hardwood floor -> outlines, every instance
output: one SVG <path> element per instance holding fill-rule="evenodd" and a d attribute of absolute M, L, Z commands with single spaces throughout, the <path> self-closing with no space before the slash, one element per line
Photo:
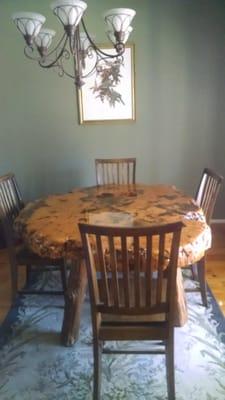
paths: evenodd
<path fill-rule="evenodd" d="M 207 281 L 225 317 L 225 224 L 218 224 L 216 225 L 212 225 L 213 239 L 212 248 L 208 251 L 207 258 L 206 266 L 207 272 Z M 8 265 L 8 259 L 7 254 L 5 250 L 1 250 L 0 253 L 0 324 L 6 316 L 10 306 L 10 273 Z M 20 285 L 22 286 L 24 282 L 24 271 L 22 266 L 21 268 L 20 281 Z"/>

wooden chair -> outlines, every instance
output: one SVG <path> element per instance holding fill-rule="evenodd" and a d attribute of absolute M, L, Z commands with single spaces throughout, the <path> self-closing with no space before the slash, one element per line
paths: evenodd
<path fill-rule="evenodd" d="M 196 194 L 195 198 L 198 205 L 202 208 L 205 215 L 207 224 L 210 225 L 211 223 L 211 219 L 214 209 L 217 198 L 223 179 L 224 178 L 212 170 L 208 168 L 204 168 L 202 175 Z M 186 289 L 186 292 L 201 292 L 202 303 L 206 308 L 208 305 L 206 291 L 205 265 L 205 255 L 200 261 L 195 264 L 191 266 L 192 272 L 193 277 L 197 279 L 199 283 L 199 288 L 190 288 Z"/>
<path fill-rule="evenodd" d="M 42 258 L 28 250 L 20 238 L 16 237 L 13 228 L 13 223 L 16 217 L 24 206 L 20 191 L 16 180 L 14 174 L 10 173 L 1 177 L 0 178 L 0 219 L 3 227 L 4 237 L 8 252 L 10 264 L 11 272 L 12 302 L 15 300 L 17 293 L 36 294 L 65 294 L 67 286 L 66 269 L 63 259 L 51 260 L 46 258 Z M 55 269 L 60 270 L 63 290 L 62 291 L 26 290 L 18 290 L 18 266 L 26 266 L 27 283 L 29 282 L 31 270 L 34 267 L 36 271 L 40 267 L 44 268 L 44 270 L 51 270 Z"/>
<path fill-rule="evenodd" d="M 135 184 L 136 164 L 136 158 L 121 158 L 117 159 L 95 159 L 96 179 L 97 185 L 116 184 Z"/>
<path fill-rule="evenodd" d="M 102 353 L 166 354 L 166 360 L 168 395 L 169 400 L 175 400 L 174 365 L 174 314 L 176 285 L 177 263 L 181 231 L 183 224 L 180 222 L 171 224 L 151 227 L 129 228 L 104 227 L 85 224 L 79 224 L 87 269 L 90 295 L 92 317 L 93 337 L 94 371 L 94 379 L 93 400 L 100 400 L 101 357 Z M 104 348 L 104 341 L 113 341 L 147 340 L 152 341 L 152 346 L 145 350 L 111 350 Z M 170 239 L 165 248 L 165 243 L 169 235 Z M 128 261 L 132 258 L 132 264 Z"/>

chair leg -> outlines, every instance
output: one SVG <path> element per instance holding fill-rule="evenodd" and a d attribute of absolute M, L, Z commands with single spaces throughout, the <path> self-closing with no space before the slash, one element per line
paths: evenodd
<path fill-rule="evenodd" d="M 206 292 L 206 287 L 205 270 L 205 257 L 204 257 L 197 263 L 198 275 L 199 282 L 201 295 L 203 305 L 206 307 L 208 307 L 208 304 Z"/>
<path fill-rule="evenodd" d="M 174 366 L 174 340 L 173 335 L 171 335 L 166 344 L 166 368 L 167 380 L 168 400 L 175 400 L 175 385 Z"/>
<path fill-rule="evenodd" d="M 102 347 L 98 340 L 94 339 L 93 351 L 94 361 L 94 373 L 93 392 L 93 400 L 100 400 L 101 390 L 101 365 L 102 351 Z"/>

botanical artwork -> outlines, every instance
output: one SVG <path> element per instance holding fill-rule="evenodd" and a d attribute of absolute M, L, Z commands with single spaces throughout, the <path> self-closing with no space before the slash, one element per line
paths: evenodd
<path fill-rule="evenodd" d="M 73 347 L 63 347 L 60 343 L 60 334 L 64 304 L 63 297 L 30 295 L 24 296 L 20 299 L 20 305 L 13 323 L 6 323 L 0 330 L 0 400 L 92 400 L 93 376 L 92 333 L 88 293 L 82 311 L 80 332 L 79 339 Z M 200 305 L 200 298 L 198 293 L 192 293 L 187 295 L 189 319 L 187 324 L 181 328 L 175 328 L 175 366 L 176 400 L 225 400 L 225 334 L 218 331 L 219 322 L 224 320 L 218 313 L 218 306 L 208 291 L 209 306 L 208 310 Z M 105 354 L 103 358 L 102 379 L 102 400 L 165 400 L 167 397 L 165 355 L 111 355 Z M 45 272 L 39 279 L 35 286 L 55 289 L 60 281 L 56 273 Z M 130 342 L 113 342 L 106 345 L 119 349 L 124 348 L 128 349 L 135 345 Z M 135 348 L 143 349 L 143 342 L 136 343 Z M 185 284 L 190 285 L 191 281 L 186 279 Z"/>
<path fill-rule="evenodd" d="M 95 98 L 100 100 L 103 104 L 106 100 L 110 107 L 115 107 L 117 103 L 121 103 L 125 105 L 124 100 L 123 102 L 122 95 L 117 91 L 117 87 L 121 80 L 125 78 L 121 74 L 121 67 L 124 65 L 123 60 L 117 61 L 119 60 L 109 61 L 105 60 L 102 64 L 97 67 L 96 75 L 94 85 L 91 89 L 93 94 L 95 94 Z"/>
<path fill-rule="evenodd" d="M 78 91 L 79 118 L 81 123 L 94 123 L 98 122 L 124 120 L 131 121 L 135 119 L 134 77 L 134 45 L 127 45 L 123 54 L 123 55 L 116 58 L 105 57 L 97 63 L 96 69 L 94 71 L 94 60 L 90 57 L 85 59 L 85 68 L 84 73 L 93 69 L 93 73 L 89 76 L 85 78 L 85 83 Z M 101 50 L 102 50 L 110 54 L 116 53 L 114 49 L 101 46 Z"/>

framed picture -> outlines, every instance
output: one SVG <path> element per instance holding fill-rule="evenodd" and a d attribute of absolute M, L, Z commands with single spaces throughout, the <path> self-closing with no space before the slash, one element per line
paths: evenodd
<path fill-rule="evenodd" d="M 134 45 L 127 45 L 120 64 L 115 60 L 117 59 L 107 58 L 98 64 L 98 70 L 85 79 L 85 83 L 78 91 L 78 104 L 79 120 L 80 124 L 104 123 L 108 121 L 112 122 L 127 121 L 135 121 L 135 102 L 134 61 Z M 89 71 L 93 68 L 93 58 L 86 57 L 86 66 L 84 72 Z M 101 45 L 100 49 L 108 53 L 115 54 L 115 49 L 106 45 Z"/>

